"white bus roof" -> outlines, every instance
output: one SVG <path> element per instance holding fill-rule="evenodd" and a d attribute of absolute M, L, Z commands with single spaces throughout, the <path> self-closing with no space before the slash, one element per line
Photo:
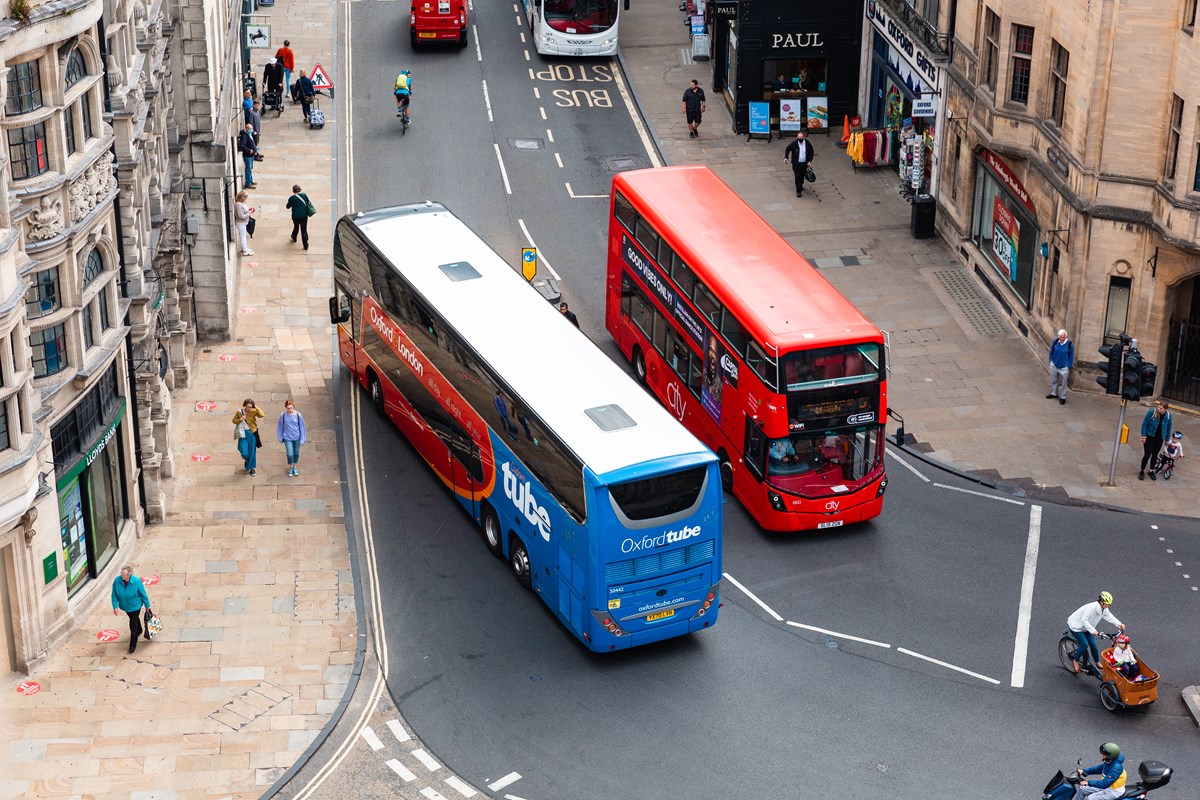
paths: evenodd
<path fill-rule="evenodd" d="M 463 222 L 434 203 L 418 214 L 407 206 L 362 213 L 351 217 L 364 235 L 505 382 L 598 477 L 626 466 L 661 458 L 707 452 L 705 447 L 622 369 L 565 318 Z M 607 405 L 617 405 L 636 423 L 631 427 L 605 432 L 584 411 Z M 481 277 L 452 281 L 439 266 L 467 261 Z M 487 409 L 477 409 L 486 419 Z"/>

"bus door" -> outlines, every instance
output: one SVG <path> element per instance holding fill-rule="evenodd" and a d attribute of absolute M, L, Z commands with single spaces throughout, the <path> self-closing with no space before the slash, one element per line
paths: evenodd
<path fill-rule="evenodd" d="M 746 415 L 745 420 L 745 440 L 743 454 L 743 462 L 746 469 L 760 484 L 764 479 L 768 440 L 757 421 Z"/>
<path fill-rule="evenodd" d="M 356 322 L 351 295 L 339 284 L 335 284 L 335 296 L 330 299 L 330 309 L 331 323 L 336 326 L 338 339 L 338 348 L 342 361 L 358 376 L 355 342 L 357 338 Z M 357 316 L 361 319 L 361 313 Z"/>

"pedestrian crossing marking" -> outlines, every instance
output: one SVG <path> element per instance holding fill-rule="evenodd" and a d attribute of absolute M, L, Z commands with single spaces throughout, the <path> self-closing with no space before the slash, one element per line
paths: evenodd
<path fill-rule="evenodd" d="M 382 742 L 375 733 L 372 728 L 368 726 L 363 729 L 360 734 L 373 751 L 380 751 L 384 746 Z"/>
<path fill-rule="evenodd" d="M 416 780 L 416 775 L 409 770 L 396 759 L 391 759 L 384 763 L 389 767 L 404 781 L 410 783 Z"/>
<path fill-rule="evenodd" d="M 416 758 L 431 772 L 437 771 L 441 765 L 423 749 L 419 748 L 412 751 L 412 755 Z"/>
<path fill-rule="evenodd" d="M 388 728 L 391 730 L 395 737 L 400 742 L 404 742 L 409 741 L 411 737 L 398 720 L 391 720 L 386 723 Z"/>

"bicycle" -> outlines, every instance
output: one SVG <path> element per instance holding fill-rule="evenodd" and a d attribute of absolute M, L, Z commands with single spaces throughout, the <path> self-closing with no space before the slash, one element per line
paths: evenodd
<path fill-rule="evenodd" d="M 400 114 L 402 129 L 402 136 L 406 135 L 407 129 L 411 123 L 409 116 L 409 99 L 405 98 L 400 107 Z"/>

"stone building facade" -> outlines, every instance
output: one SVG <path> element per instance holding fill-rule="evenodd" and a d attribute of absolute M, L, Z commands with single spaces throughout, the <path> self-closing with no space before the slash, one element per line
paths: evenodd
<path fill-rule="evenodd" d="M 1007 311 L 1017 329 L 1043 354 L 1059 328 L 1067 329 L 1077 347 L 1076 388 L 1095 390 L 1097 348 L 1126 334 L 1135 338 L 1144 357 L 1160 365 L 1157 391 L 1170 399 L 1200 406 L 1200 79 L 1200 40 L 1196 39 L 1197 0 L 1071 0 L 1050 4 L 1024 0 L 981 0 L 954 5 L 952 54 L 943 100 L 946 104 L 937 199 L 939 231 Z"/>

